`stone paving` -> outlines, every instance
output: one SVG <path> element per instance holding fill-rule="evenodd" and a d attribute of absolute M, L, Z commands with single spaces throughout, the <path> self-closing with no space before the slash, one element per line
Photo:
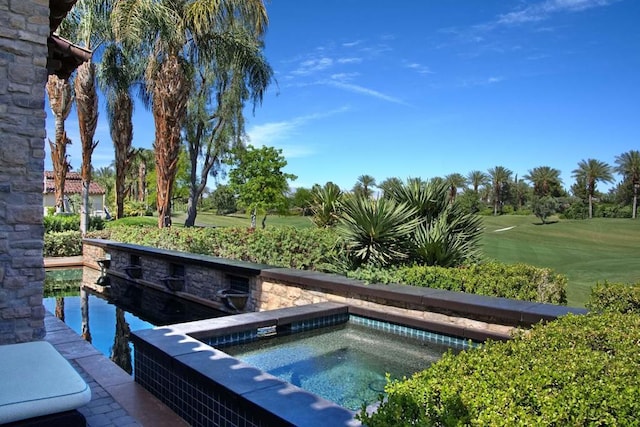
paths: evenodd
<path fill-rule="evenodd" d="M 135 420 L 104 388 L 83 369 L 75 361 L 71 361 L 71 365 L 75 368 L 85 381 L 91 387 L 92 399 L 88 404 L 77 410 L 85 416 L 88 427 L 137 427 L 142 425 Z"/>
<path fill-rule="evenodd" d="M 171 427 L 187 426 L 186 422 L 155 397 L 134 381 L 132 377 L 96 349 L 48 311 L 45 317 L 45 325 L 47 332 L 45 339 L 51 343 L 70 363 L 79 373 L 91 388 L 92 395 L 91 402 L 77 410 L 85 416 L 88 427 L 132 427 L 136 426 Z"/>

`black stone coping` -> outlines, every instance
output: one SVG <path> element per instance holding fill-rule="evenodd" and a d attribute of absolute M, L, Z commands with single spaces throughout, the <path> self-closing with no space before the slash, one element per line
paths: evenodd
<path fill-rule="evenodd" d="M 153 258 L 163 258 L 175 263 L 180 263 L 211 267 L 229 273 L 247 276 L 258 276 L 264 268 L 271 268 L 268 265 L 197 254 L 180 251 L 164 249 L 100 239 L 83 239 L 83 243 L 100 247 L 106 250 L 111 249 L 125 251 L 135 255 L 146 256 L 153 256 Z"/>
<path fill-rule="evenodd" d="M 160 357 L 170 357 L 180 365 L 180 370 L 209 382 L 215 387 L 236 396 L 244 402 L 241 406 L 248 406 L 277 418 L 281 421 L 272 425 L 317 426 L 357 426 L 361 424 L 354 418 L 354 413 L 332 402 L 297 387 L 226 354 L 193 338 L 194 335 L 211 335 L 217 331 L 223 334 L 229 333 L 231 328 L 240 328 L 244 330 L 256 327 L 285 324 L 295 321 L 348 312 L 348 306 L 335 303 L 322 303 L 282 309 L 266 312 L 241 314 L 228 317 L 187 323 L 131 332 L 133 344 L 160 353 Z M 231 317 L 236 318 L 226 322 Z M 205 327 L 204 331 L 197 330 Z"/>
<path fill-rule="evenodd" d="M 278 309 L 268 311 L 247 313 L 179 324 L 171 325 L 172 330 L 196 338 L 215 337 L 255 329 L 274 326 L 281 327 L 305 320 L 326 316 L 349 313 L 349 306 L 332 302 L 324 302 L 315 304 Z"/>
<path fill-rule="evenodd" d="M 476 319 L 503 322 L 507 325 L 518 326 L 528 326 L 543 321 L 549 321 L 570 313 L 577 314 L 587 314 L 587 309 L 549 304 L 532 302 L 437 289 L 400 285 L 365 284 L 360 281 L 340 276 L 317 272 L 282 268 L 262 269 L 261 278 L 299 284 L 331 292 L 348 293 L 383 299 L 394 305 L 409 303 L 420 307 L 424 310 Z"/>

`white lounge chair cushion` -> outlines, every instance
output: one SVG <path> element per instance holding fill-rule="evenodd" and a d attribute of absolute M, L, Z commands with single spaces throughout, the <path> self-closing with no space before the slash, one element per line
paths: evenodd
<path fill-rule="evenodd" d="M 89 387 L 77 372 L 61 354 L 49 343 L 45 341 L 4 345 L 0 345 L 0 424 L 55 413 L 76 409 L 91 401 L 91 391 Z"/>

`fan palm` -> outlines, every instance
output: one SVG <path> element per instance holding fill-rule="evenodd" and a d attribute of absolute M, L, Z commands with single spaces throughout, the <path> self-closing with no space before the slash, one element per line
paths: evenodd
<path fill-rule="evenodd" d="M 635 150 L 631 150 L 616 157 L 615 162 L 616 163 L 615 172 L 616 172 L 622 175 L 624 180 L 630 183 L 633 189 L 633 197 L 632 218 L 635 219 L 637 210 L 637 201 L 638 191 L 640 187 L 640 151 Z"/>
<path fill-rule="evenodd" d="M 206 63 L 217 63 L 222 57 L 225 63 L 233 63 L 236 69 L 248 74 L 252 83 L 263 82 L 265 87 L 271 76 L 271 72 L 264 74 L 264 70 L 270 70 L 260 53 L 262 36 L 267 24 L 266 8 L 261 0 L 179 0 L 168 2 L 155 0 L 121 0 L 115 4 L 113 15 L 116 36 L 134 46 L 140 46 L 142 55 L 147 57 L 148 63 L 145 74 L 146 87 L 155 123 L 155 136 L 154 147 L 156 155 L 158 223 L 161 228 L 170 222 L 172 190 L 177 170 L 181 141 L 181 130 L 184 123 L 194 67 Z M 261 100 L 262 92 L 252 94 L 255 100 Z"/>
<path fill-rule="evenodd" d="M 595 194 L 597 182 L 599 181 L 607 183 L 613 182 L 612 167 L 605 162 L 595 159 L 589 159 L 585 160 L 581 160 L 578 164 L 578 168 L 572 171 L 572 175 L 576 180 L 578 182 L 583 182 L 586 188 L 588 196 L 589 210 L 589 218 L 591 219 L 593 215 L 593 199 Z"/>

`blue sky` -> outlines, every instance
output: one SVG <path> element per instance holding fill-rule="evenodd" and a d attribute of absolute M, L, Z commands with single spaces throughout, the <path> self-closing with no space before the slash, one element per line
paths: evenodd
<path fill-rule="evenodd" d="M 487 169 L 501 164 L 520 176 L 536 166 L 547 165 L 561 170 L 565 188 L 574 183 L 570 173 L 581 159 L 594 158 L 613 164 L 616 155 L 640 147 L 640 31 L 637 26 L 640 4 L 638 0 L 547 0 L 525 1 L 483 0 L 401 0 L 391 1 L 338 0 L 312 1 L 272 0 L 266 4 L 270 21 L 264 53 L 274 70 L 277 84 L 273 84 L 255 114 L 247 113 L 247 131 L 250 145 L 279 147 L 289 163 L 285 170 L 298 176 L 292 187 L 306 187 L 331 181 L 349 190 L 360 175 L 369 174 L 379 182 L 390 177 L 431 177 Z M 106 117 L 102 112 L 95 139 L 101 141 L 92 158 L 95 167 L 107 166 L 114 157 Z M 153 136 L 152 114 L 138 105 L 134 123 L 134 146 L 151 147 Z M 73 169 L 79 169 L 81 158 L 75 110 L 67 121 L 67 130 L 74 143 L 68 148 Z M 53 135 L 51 113 L 47 116 L 49 135 Z M 48 151 L 45 167 L 52 167 Z"/>

